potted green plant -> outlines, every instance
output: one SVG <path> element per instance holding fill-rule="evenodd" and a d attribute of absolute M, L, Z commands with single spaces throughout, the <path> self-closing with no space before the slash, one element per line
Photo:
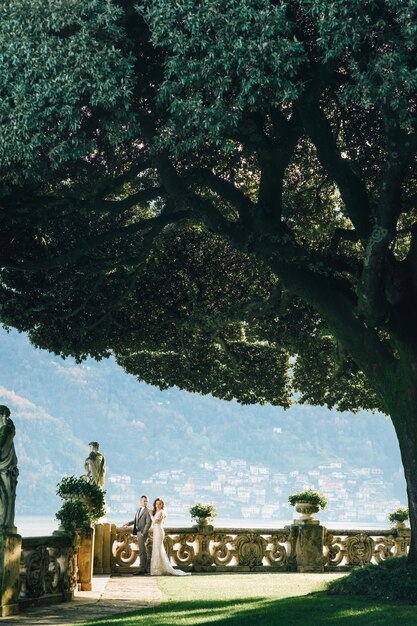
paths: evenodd
<path fill-rule="evenodd" d="M 197 503 L 188 509 L 192 518 L 196 521 L 198 525 L 207 525 L 208 521 L 212 521 L 217 513 L 216 508 L 213 504 Z"/>
<path fill-rule="evenodd" d="M 71 532 L 78 530 L 85 531 L 99 519 L 105 515 L 105 501 L 104 497 L 105 493 L 96 483 L 87 481 L 82 477 L 78 478 L 73 476 L 63 478 L 58 484 L 56 493 L 64 500 L 61 508 L 56 515 L 57 518 L 66 531 Z"/>
<path fill-rule="evenodd" d="M 388 514 L 388 519 L 391 523 L 395 523 L 397 528 L 405 528 L 406 526 L 405 522 L 409 520 L 409 509 L 405 507 L 400 507 Z"/>
<path fill-rule="evenodd" d="M 320 509 L 324 510 L 327 505 L 327 500 L 321 492 L 311 489 L 308 490 L 294 493 L 287 498 L 290 505 L 295 507 L 296 510 L 300 515 L 297 521 L 300 523 L 319 523 L 314 519 L 313 514 L 317 513 Z"/>

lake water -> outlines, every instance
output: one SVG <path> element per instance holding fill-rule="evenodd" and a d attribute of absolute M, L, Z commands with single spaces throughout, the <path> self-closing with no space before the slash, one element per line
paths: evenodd
<path fill-rule="evenodd" d="M 16 523 L 19 534 L 25 537 L 36 536 L 45 536 L 49 535 L 58 528 L 58 522 L 51 516 L 16 516 Z M 215 522 L 215 526 L 219 528 L 263 528 L 278 529 L 292 523 L 292 519 L 284 520 L 234 519 L 220 518 L 216 518 Z M 325 521 L 323 519 L 322 524 L 327 527 L 334 529 L 382 529 L 389 528 L 388 523 L 376 522 L 367 523 L 361 522 L 347 522 Z M 181 527 L 188 527 L 192 525 L 190 518 L 174 516 L 168 518 L 167 525 L 172 528 Z M 109 517 L 108 521 L 122 526 L 127 520 L 119 517 Z"/>

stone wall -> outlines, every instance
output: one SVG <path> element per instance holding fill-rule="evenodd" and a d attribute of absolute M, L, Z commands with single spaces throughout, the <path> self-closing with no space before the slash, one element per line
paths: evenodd
<path fill-rule="evenodd" d="M 77 581 L 77 553 L 79 549 L 79 538 L 64 534 L 52 535 L 53 536 L 23 538 L 20 566 L 18 603 L 20 608 L 42 604 L 72 600 Z"/>

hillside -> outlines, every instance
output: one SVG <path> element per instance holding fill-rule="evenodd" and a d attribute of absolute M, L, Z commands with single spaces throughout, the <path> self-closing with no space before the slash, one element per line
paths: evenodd
<path fill-rule="evenodd" d="M 89 440 L 98 440 L 108 462 L 108 500 L 121 501 L 120 490 L 127 493 L 120 509 L 129 508 L 146 485 L 158 485 L 175 499 L 210 496 L 210 487 L 200 493 L 198 482 L 218 482 L 219 468 L 237 459 L 245 460 L 248 464 L 268 466 L 268 479 L 272 490 L 273 474 L 299 472 L 300 476 L 321 465 L 338 464 L 350 472 L 362 467 L 375 468 L 385 477 L 384 494 L 388 497 L 396 496 L 404 502 L 404 485 L 397 442 L 390 421 L 382 415 L 335 413 L 323 408 L 293 406 L 289 411 L 269 406 L 243 406 L 172 389 L 164 392 L 139 382 L 121 369 L 111 359 L 98 363 L 91 360 L 78 366 L 71 360 L 65 361 L 31 346 L 25 336 L 14 332 L 0 331 L 0 401 L 10 407 L 17 431 L 16 442 L 20 472 L 17 506 L 18 513 L 50 513 L 59 505 L 53 490 L 61 475 L 82 473 Z M 220 488 L 223 497 L 230 492 L 234 515 L 239 515 L 239 502 L 243 505 L 253 502 L 253 495 L 232 498 L 234 491 L 223 491 L 228 477 Z M 276 495 L 271 500 L 284 502 L 286 495 L 274 487 Z M 264 505 L 270 502 L 267 495 L 257 504 Z M 216 500 L 217 487 L 212 487 L 212 499 Z M 200 466 L 205 463 L 208 469 L 205 473 Z"/>

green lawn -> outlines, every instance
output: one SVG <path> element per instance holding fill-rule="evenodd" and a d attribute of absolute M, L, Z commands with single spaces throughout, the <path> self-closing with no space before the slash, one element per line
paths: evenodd
<path fill-rule="evenodd" d="M 355 597 L 329 596 L 321 592 L 330 576 L 299 574 L 256 574 L 197 575 L 187 578 L 159 578 L 158 584 L 162 593 L 162 603 L 157 607 L 123 615 L 115 616 L 93 622 L 86 622 L 83 626 L 166 626 L 176 625 L 181 626 L 207 625 L 222 626 L 394 626 L 417 626 L 417 607 L 377 602 Z"/>

